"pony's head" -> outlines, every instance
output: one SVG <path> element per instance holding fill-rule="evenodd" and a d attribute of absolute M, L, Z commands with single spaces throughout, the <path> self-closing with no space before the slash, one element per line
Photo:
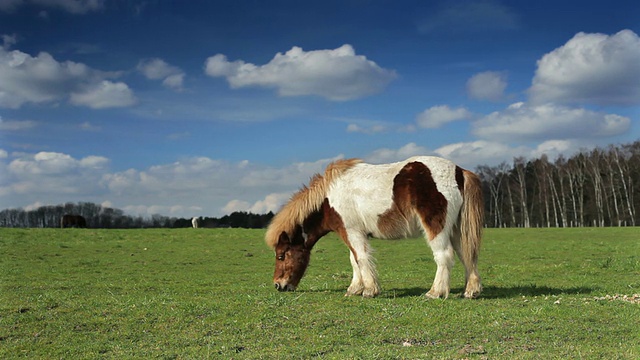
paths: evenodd
<path fill-rule="evenodd" d="M 330 230 L 322 222 L 323 217 L 322 209 L 326 201 L 327 187 L 344 172 L 362 161 L 358 159 L 347 159 L 345 160 L 338 160 L 328 165 L 323 176 L 317 174 L 312 177 L 308 186 L 304 186 L 301 190 L 294 194 L 291 198 L 275 216 L 267 229 L 265 236 L 266 244 L 275 250 L 276 262 L 274 277 L 274 283 L 276 288 L 281 291 L 292 291 L 296 289 L 309 263 L 310 252 L 317 240 Z"/>
<path fill-rule="evenodd" d="M 306 236 L 299 225 L 297 226 L 292 234 L 288 235 L 285 231 L 280 234 L 277 245 L 275 247 L 275 254 L 276 258 L 274 275 L 273 280 L 276 289 L 280 291 L 294 291 L 297 287 L 306 270 L 309 263 L 311 248 L 306 245 Z"/>

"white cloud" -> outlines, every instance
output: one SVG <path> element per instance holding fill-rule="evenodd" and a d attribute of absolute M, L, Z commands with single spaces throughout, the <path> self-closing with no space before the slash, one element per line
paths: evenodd
<path fill-rule="evenodd" d="M 86 106 L 95 109 L 100 109 L 118 107 L 127 107 L 135 104 L 137 100 L 132 91 L 127 84 L 120 82 L 115 83 L 104 79 L 101 83 L 95 85 L 84 91 L 71 93 L 70 102 L 75 105 Z"/>
<path fill-rule="evenodd" d="M 622 134 L 630 128 L 631 120 L 626 117 L 576 108 L 571 108 L 549 104 L 536 106 L 523 103 L 516 103 L 501 111 L 492 113 L 478 120 L 474 125 L 473 133 L 481 138 L 499 141 L 541 140 L 552 139 L 573 139 L 607 137 Z"/>
<path fill-rule="evenodd" d="M 248 211 L 251 205 L 248 202 L 235 199 L 230 201 L 224 206 L 222 210 L 227 214 L 234 212 L 244 211 Z"/>
<path fill-rule="evenodd" d="M 83 64 L 70 61 L 58 62 L 49 53 L 41 52 L 35 57 L 17 50 L 8 51 L 4 48 L 0 48 L 0 107 L 19 108 L 26 103 L 49 103 L 61 101 L 69 97 L 73 104 L 99 108 L 129 106 L 135 103 L 135 97 L 127 85 L 121 82 L 115 83 L 106 79 L 117 77 L 121 74 L 114 72 L 105 72 L 93 69 Z"/>
<path fill-rule="evenodd" d="M 346 132 L 351 133 L 374 134 L 397 132 L 414 132 L 416 128 L 415 124 L 404 124 L 396 122 L 387 121 L 353 117 L 332 117 L 329 119 L 341 122 L 346 124 Z"/>
<path fill-rule="evenodd" d="M 17 43 L 17 36 L 14 34 L 11 35 L 3 34 L 1 38 L 3 43 L 2 46 L 3 49 L 7 50 L 13 45 Z M 3 0 L 0 0 L 0 4 L 2 1 Z"/>
<path fill-rule="evenodd" d="M 476 166 L 487 164 L 494 165 L 504 161 L 508 161 L 517 156 L 525 156 L 531 151 L 524 147 L 518 147 L 514 148 L 502 143 L 479 140 L 478 141 L 454 143 L 443 146 L 434 151 L 437 155 L 448 159 L 463 167 L 473 170 Z"/>
<path fill-rule="evenodd" d="M 37 126 L 37 121 L 27 120 L 18 121 L 12 120 L 4 120 L 0 117 L 0 131 L 19 131 L 31 129 Z"/>
<path fill-rule="evenodd" d="M 425 155 L 429 155 L 433 153 L 426 148 L 418 145 L 414 143 L 409 143 L 398 149 L 393 149 L 383 148 L 372 152 L 372 153 L 365 157 L 365 161 L 376 164 L 385 163 L 389 163 L 403 160 L 412 156 Z"/>
<path fill-rule="evenodd" d="M 176 90 L 182 90 L 184 81 L 185 73 L 180 68 L 170 65 L 163 60 L 158 58 L 141 60 L 136 68 L 148 79 L 155 80 L 162 80 L 162 84 L 166 87 Z"/>
<path fill-rule="evenodd" d="M 249 212 L 259 214 L 271 212 L 277 213 L 280 209 L 285 202 L 288 201 L 292 194 L 286 193 L 273 193 L 268 195 L 262 200 L 256 202 L 249 208 Z"/>
<path fill-rule="evenodd" d="M 331 100 L 342 101 L 355 99 L 381 92 L 396 76 L 395 71 L 381 68 L 374 62 L 361 55 L 356 55 L 352 45 L 344 45 L 332 50 L 318 50 L 306 52 L 299 47 L 295 47 L 283 54 L 279 53 L 267 64 L 259 66 L 239 60 L 230 62 L 224 54 L 218 54 L 208 58 L 205 64 L 205 71 L 207 75 L 214 77 L 225 77 L 233 89 L 253 86 L 275 88 L 281 96 L 294 96 L 315 95 L 324 97 Z"/>
<path fill-rule="evenodd" d="M 543 56 L 537 63 L 537 69 L 529 92 L 531 101 L 538 104 L 547 102 L 562 103 L 587 103 L 604 105 L 611 104 L 634 105 L 640 104 L 640 44 L 640 38 L 633 31 L 624 30 L 613 35 L 578 33 L 564 45 Z"/>
<path fill-rule="evenodd" d="M 190 137 L 191 137 L 191 133 L 187 131 L 182 132 L 174 133 L 168 135 L 167 138 L 168 139 L 174 141 L 182 140 L 187 139 Z"/>
<path fill-rule="evenodd" d="M 203 157 L 199 157 L 176 162 L 170 164 L 156 165 L 142 171 L 128 172 L 122 174 L 128 176 L 131 186 L 126 191 L 133 195 L 138 192 L 142 194 L 157 194 L 164 197 L 168 197 L 172 195 L 187 191 L 197 192 L 198 191 L 206 191 L 212 182 L 217 183 L 226 171 L 230 169 L 230 165 L 222 162 Z"/>
<path fill-rule="evenodd" d="M 78 165 L 77 161 L 70 156 L 65 154 L 50 152 L 39 152 L 30 158 L 20 159 L 16 159 L 9 164 L 9 169 L 10 173 L 18 175 L 51 175 L 68 173 L 70 170 L 75 169 Z"/>
<path fill-rule="evenodd" d="M 15 155 L 13 160 L 6 165 L 1 164 L 4 168 L 0 169 L 6 176 L 4 182 L 5 188 L 2 192 L 3 196 L 11 195 L 29 202 L 39 201 L 45 203 L 60 203 L 68 201 L 68 195 L 83 196 L 89 194 L 98 194 L 103 191 L 99 184 L 102 174 L 107 170 L 109 160 L 99 156 L 90 156 L 80 159 L 76 159 L 67 154 L 52 152 L 40 152 L 35 154 L 23 154 Z"/>
<path fill-rule="evenodd" d="M 277 186 L 280 188 L 296 188 L 302 184 L 305 184 L 314 173 L 323 173 L 326 166 L 333 161 L 344 158 L 342 154 L 332 158 L 321 159 L 311 162 L 297 162 L 281 168 L 265 167 L 249 167 L 245 165 L 243 169 L 247 170 L 240 179 L 241 185 L 248 187 Z"/>
<path fill-rule="evenodd" d="M 85 14 L 89 12 L 102 10 L 104 7 L 105 0 L 0 0 L 0 11 L 13 11 L 20 6 L 30 4 L 46 7 L 55 8 L 59 8 L 73 14 Z"/>
<path fill-rule="evenodd" d="M 370 124 L 368 126 L 361 124 L 357 124 L 353 123 L 348 125 L 346 131 L 353 133 L 361 133 L 368 134 L 381 133 L 387 131 L 387 126 L 380 124 Z"/>
<path fill-rule="evenodd" d="M 96 125 L 93 124 L 88 121 L 86 121 L 81 124 L 80 123 L 80 128 L 85 131 L 93 131 L 91 132 L 100 131 L 102 128 L 100 126 Z"/>
<path fill-rule="evenodd" d="M 439 148 L 434 151 L 437 155 L 447 158 L 461 166 L 473 170 L 480 165 L 485 165 L 494 166 L 503 162 L 510 163 L 517 157 L 523 157 L 527 159 L 535 159 L 545 155 L 551 160 L 555 159 L 561 154 L 569 157 L 581 149 L 588 148 L 590 143 L 572 140 L 551 140 L 545 141 L 533 147 L 518 145 L 520 146 L 512 146 L 505 143 L 480 140 L 476 141 L 455 143 L 446 145 Z"/>
<path fill-rule="evenodd" d="M 532 150 L 531 155 L 532 158 L 539 158 L 543 155 L 546 155 L 549 159 L 553 159 L 557 158 L 561 154 L 562 154 L 568 157 L 579 151 L 583 146 L 585 149 L 587 144 L 583 144 L 579 141 L 567 140 L 549 140 L 541 143 L 534 149 Z"/>
<path fill-rule="evenodd" d="M 41 207 L 47 205 L 36 200 L 36 202 L 25 206 L 22 208 L 26 211 L 31 211 L 36 210 Z"/>
<path fill-rule="evenodd" d="M 235 199 L 228 202 L 223 208 L 224 213 L 229 214 L 238 211 L 250 212 L 256 214 L 262 214 L 270 212 L 276 213 L 282 206 L 291 197 L 291 193 L 270 193 L 262 200 L 257 201 L 251 205 L 249 202 Z"/>
<path fill-rule="evenodd" d="M 425 128 L 438 128 L 447 123 L 460 120 L 468 119 L 472 117 L 472 113 L 463 107 L 455 108 L 451 108 L 446 105 L 441 105 L 439 106 L 434 106 L 424 111 L 417 116 L 416 121 L 419 126 Z"/>
<path fill-rule="evenodd" d="M 181 74 L 174 74 L 167 77 L 162 82 L 163 86 L 176 90 L 182 90 L 183 88 L 184 79 L 185 75 L 184 73 L 179 73 Z"/>
<path fill-rule="evenodd" d="M 102 169 L 106 167 L 109 163 L 110 161 L 108 158 L 100 156 L 88 156 L 80 160 L 80 166 L 85 168 L 98 169 Z"/>
<path fill-rule="evenodd" d="M 184 209 L 184 214 L 180 216 L 191 216 L 198 213 L 207 216 L 219 216 L 235 211 L 249 211 L 255 213 L 264 213 L 270 211 L 276 211 L 293 192 L 308 181 L 313 174 L 323 172 L 327 164 L 340 157 L 309 162 L 296 163 L 280 168 L 264 167 L 245 161 L 230 163 L 205 157 L 198 157 L 183 160 L 170 164 L 153 166 L 145 170 L 130 169 L 126 171 L 113 173 L 105 173 L 100 183 L 109 190 L 109 199 L 116 204 L 126 204 L 121 206 L 126 212 L 145 214 L 153 213 L 145 203 L 151 198 L 155 207 L 163 206 L 167 209 L 174 207 L 173 215 L 179 216 L 175 209 L 177 198 Z M 198 207 L 203 211 L 191 212 L 191 207 Z"/>
<path fill-rule="evenodd" d="M 534 148 L 523 146 L 512 146 L 506 143 L 482 140 L 467 142 L 461 142 L 444 145 L 434 150 L 430 150 L 414 143 L 409 143 L 397 149 L 379 149 L 364 157 L 365 162 L 376 164 L 398 162 L 414 156 L 439 156 L 450 160 L 462 167 L 472 170 L 479 165 L 497 165 L 504 161 L 509 162 L 515 157 L 520 156 L 530 158 L 545 153 L 552 159 L 563 149 L 568 151 L 579 148 L 578 143 L 570 141 L 549 141 L 538 147 Z"/>
<path fill-rule="evenodd" d="M 78 171 L 85 170 L 92 170 L 104 168 L 109 164 L 109 159 L 99 156 L 90 156 L 77 160 L 69 155 L 55 152 L 40 152 L 35 155 L 17 159 L 13 161 L 9 164 L 8 169 L 11 174 L 20 176 L 25 175 L 50 175 L 67 174 Z"/>
<path fill-rule="evenodd" d="M 504 94 L 507 84 L 507 78 L 506 73 L 502 72 L 487 71 L 487 72 L 478 73 L 471 77 L 467 82 L 466 87 L 468 95 L 472 98 L 481 100 L 498 101 L 504 99 Z"/>
<path fill-rule="evenodd" d="M 249 211 L 255 213 L 277 211 L 293 192 L 308 182 L 313 173 L 322 173 L 328 163 L 340 157 L 292 164 L 278 168 L 262 166 L 246 161 L 234 163 L 202 157 L 188 158 L 168 164 L 162 164 L 143 169 L 131 169 L 124 171 L 110 172 L 108 158 L 93 155 L 81 158 L 76 158 L 68 154 L 53 152 L 41 152 L 34 154 L 9 154 L 0 148 L 0 203 L 7 207 L 23 207 L 29 204 L 58 204 L 70 201 L 88 201 L 96 203 L 108 202 L 108 206 L 122 209 L 130 214 L 146 216 L 157 214 L 182 217 L 202 216 L 221 216 L 232 211 Z"/>

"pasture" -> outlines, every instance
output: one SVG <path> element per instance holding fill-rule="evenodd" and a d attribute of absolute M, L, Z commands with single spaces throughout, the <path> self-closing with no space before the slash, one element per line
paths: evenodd
<path fill-rule="evenodd" d="M 463 268 L 458 261 L 454 267 L 451 296 L 446 300 L 429 300 L 422 296 L 430 287 L 436 269 L 429 249 L 421 239 L 391 241 L 373 240 L 382 293 L 378 298 L 343 297 L 352 276 L 347 247 L 332 233 L 318 242 L 312 254 L 310 267 L 296 292 L 278 293 L 272 285 L 274 254 L 263 242 L 264 230 L 220 229 L 97 230 L 93 229 L 0 229 L 0 358 L 50 358 L 276 359 L 493 359 L 640 358 L 640 305 L 632 294 L 640 294 L 640 232 L 638 228 L 579 228 L 571 229 L 486 229 L 478 266 L 485 290 L 478 300 L 459 299 L 464 283 Z"/>

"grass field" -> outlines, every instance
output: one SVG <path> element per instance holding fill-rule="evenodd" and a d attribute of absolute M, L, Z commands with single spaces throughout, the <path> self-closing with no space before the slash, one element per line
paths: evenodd
<path fill-rule="evenodd" d="M 0 229 L 0 358 L 61 359 L 105 358 L 221 359 L 496 359 L 640 359 L 640 304 L 631 295 L 640 293 L 640 228 L 579 229 L 487 229 L 479 261 L 485 291 L 478 300 L 459 299 L 464 280 L 460 263 L 454 267 L 452 296 L 446 300 L 427 300 L 422 296 L 429 288 L 436 269 L 430 251 L 421 239 L 394 241 L 373 240 L 383 292 L 379 298 L 343 297 L 352 275 L 346 247 L 332 234 L 319 242 L 312 256 L 310 267 L 297 292 L 279 294 L 271 283 L 275 255 L 263 243 L 261 230 L 221 229 L 94 230 L 90 229 Z"/>

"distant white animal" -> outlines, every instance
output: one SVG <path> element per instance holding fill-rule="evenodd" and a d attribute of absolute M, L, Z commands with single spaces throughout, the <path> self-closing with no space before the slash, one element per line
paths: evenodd
<path fill-rule="evenodd" d="M 198 228 L 199 226 L 199 218 L 197 217 L 193 217 L 191 222 L 192 222 L 193 229 L 194 228 Z"/>

